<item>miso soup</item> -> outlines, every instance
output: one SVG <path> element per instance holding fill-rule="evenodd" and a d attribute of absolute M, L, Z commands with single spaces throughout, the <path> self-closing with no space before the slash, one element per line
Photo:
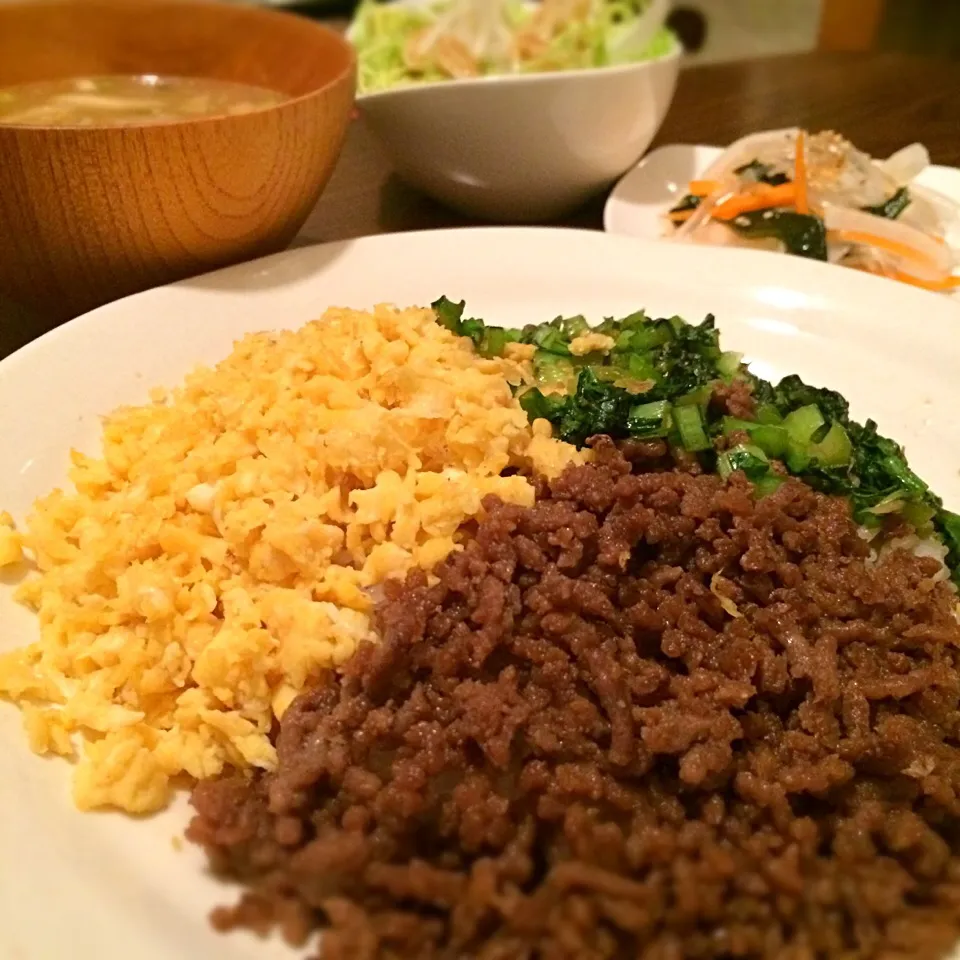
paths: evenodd
<path fill-rule="evenodd" d="M 243 114 L 281 103 L 287 97 L 269 89 L 217 79 L 155 76 L 122 76 L 108 75 L 33 82 L 0 88 L 0 123 L 30 126 L 113 126 L 129 124 L 157 123 L 215 116 Z"/>

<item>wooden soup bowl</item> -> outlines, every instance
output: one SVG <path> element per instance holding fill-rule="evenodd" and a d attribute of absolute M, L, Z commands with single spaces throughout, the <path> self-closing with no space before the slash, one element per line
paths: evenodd
<path fill-rule="evenodd" d="M 107 74 L 151 74 L 220 79 L 265 87 L 289 96 L 281 104 L 250 113 L 164 123 L 105 127 L 31 127 L 0 123 L 0 295 L 41 314 L 47 327 L 126 294 L 283 249 L 298 232 L 330 177 L 347 130 L 355 93 L 355 57 L 347 40 L 308 19 L 268 10 L 199 0 L 30 0 L 0 4 L 0 87 L 33 81 Z"/>

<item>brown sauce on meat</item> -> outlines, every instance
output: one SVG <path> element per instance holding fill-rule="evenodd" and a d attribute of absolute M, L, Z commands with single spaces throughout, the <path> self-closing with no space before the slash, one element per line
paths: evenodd
<path fill-rule="evenodd" d="M 327 960 L 569 960 L 745 958 L 749 960 L 932 960 L 945 955 L 960 935 L 960 749 L 959 632 L 952 589 L 933 580 L 937 562 L 895 552 L 872 566 L 845 505 L 792 481 L 758 502 L 745 482 L 668 470 L 643 472 L 644 459 L 664 455 L 658 444 L 632 445 L 632 467 L 603 440 L 596 464 L 567 471 L 529 510 L 491 501 L 472 539 L 438 568 L 435 586 L 419 573 L 389 586 L 378 613 L 384 641 L 362 649 L 337 680 L 299 697 L 282 719 L 277 773 L 205 782 L 196 787 L 190 838 L 204 845 L 216 870 L 249 886 L 239 906 L 216 913 L 219 926 L 280 927 L 298 944 L 322 927 L 314 955 Z"/>

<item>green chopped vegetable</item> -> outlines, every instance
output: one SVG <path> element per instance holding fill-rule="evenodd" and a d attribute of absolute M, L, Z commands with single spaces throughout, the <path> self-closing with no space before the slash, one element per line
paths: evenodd
<path fill-rule="evenodd" d="M 755 495 L 759 498 L 765 497 L 773 493 L 785 482 L 786 478 L 772 472 L 768 473 L 754 481 Z"/>
<path fill-rule="evenodd" d="M 813 438 L 826 424 L 821 412 L 817 406 L 809 405 L 793 411 L 786 416 L 783 425 L 787 438 L 786 462 L 792 473 L 800 473 L 809 465 L 813 458 L 811 452 L 814 445 Z"/>
<path fill-rule="evenodd" d="M 460 336 L 470 337 L 476 347 L 479 347 L 487 328 L 482 320 L 462 318 L 465 307 L 465 301 L 455 303 L 443 297 L 432 304 L 434 310 L 440 323 L 452 332 Z"/>
<path fill-rule="evenodd" d="M 720 455 L 717 464 L 719 474 L 725 479 L 737 471 L 742 471 L 749 479 L 756 480 L 765 479 L 770 473 L 770 464 L 769 460 L 762 450 L 752 445 L 739 445 Z"/>
<path fill-rule="evenodd" d="M 616 438 L 629 435 L 627 424 L 630 409 L 633 405 L 633 398 L 626 390 L 600 379 L 592 368 L 587 367 L 580 372 L 575 393 L 567 398 L 567 403 L 558 422 L 560 436 L 572 443 L 583 445 L 588 438 L 595 435 L 606 434 Z"/>
<path fill-rule="evenodd" d="M 627 425 L 629 435 L 638 438 L 644 439 L 666 437 L 672 427 L 671 406 L 668 401 L 655 401 L 649 403 L 637 405 L 629 411 Z"/>
<path fill-rule="evenodd" d="M 521 393 L 518 398 L 521 406 L 527 414 L 530 420 L 543 419 L 553 422 L 557 421 L 562 415 L 567 406 L 568 398 L 563 396 L 555 395 L 546 395 L 536 388 Z"/>
<path fill-rule="evenodd" d="M 713 316 L 694 326 L 677 317 L 656 318 L 639 311 L 619 319 L 607 318 L 594 329 L 613 339 L 610 353 L 573 356 L 569 343 L 590 328 L 583 317 L 557 318 L 547 323 L 507 331 L 464 316 L 464 304 L 442 298 L 434 304 L 438 322 L 458 335 L 468 337 L 483 355 L 495 356 L 513 341 L 536 347 L 531 366 L 533 381 L 518 390 L 519 402 L 531 419 L 548 419 L 557 437 L 580 446 L 592 436 L 606 434 L 616 438 L 660 438 L 699 457 L 703 468 L 728 476 L 740 470 L 754 483 L 756 496 L 770 495 L 785 481 L 776 462 L 818 491 L 847 498 L 857 523 L 876 528 L 888 514 L 895 514 L 924 536 L 937 535 L 948 549 L 947 564 L 960 585 L 960 516 L 944 509 L 942 502 L 909 467 L 903 449 L 895 442 L 880 435 L 873 420 L 860 424 L 850 418 L 848 401 L 835 391 L 812 386 L 792 375 L 773 385 L 750 372 L 737 354 L 722 351 Z M 739 384 L 752 393 L 756 408 L 750 417 L 731 417 L 712 399 L 720 385 Z"/>
<path fill-rule="evenodd" d="M 789 412 L 802 407 L 813 405 L 819 409 L 827 419 L 834 420 L 845 423 L 848 417 L 849 409 L 847 401 L 837 392 L 822 388 L 813 387 L 805 383 L 796 375 L 787 376 L 775 386 L 752 375 L 745 371 L 752 386 L 754 395 L 760 405 L 758 409 L 758 419 L 764 420 L 765 416 L 772 415 L 777 418 L 771 422 L 783 422 L 783 411 Z"/>
<path fill-rule="evenodd" d="M 773 238 L 781 242 L 788 253 L 822 261 L 827 261 L 827 241 L 825 223 L 818 217 L 789 210 L 774 209 L 748 212 L 738 216 L 727 224 L 744 238 L 751 239 Z"/>
<path fill-rule="evenodd" d="M 689 452 L 698 452 L 712 449 L 712 444 L 705 431 L 698 405 L 689 404 L 675 407 L 673 413 L 680 440 L 681 446 Z"/>
<path fill-rule="evenodd" d="M 840 423 L 833 422 L 821 440 L 810 445 L 806 451 L 811 460 L 816 461 L 827 468 L 844 467 L 851 463 L 852 453 L 852 445 L 845 429 Z"/>
<path fill-rule="evenodd" d="M 893 220 L 897 219 L 906 209 L 912 201 L 909 191 L 906 187 L 902 187 L 883 203 L 862 208 L 867 213 Z"/>
<path fill-rule="evenodd" d="M 575 388 L 578 372 L 570 358 L 543 350 L 539 350 L 535 355 L 533 361 L 534 376 L 538 385 L 543 388 L 552 388 L 556 386 L 561 386 L 571 389 Z"/>
<path fill-rule="evenodd" d="M 663 57 L 677 50 L 680 43 L 669 29 L 661 28 L 643 51 L 620 50 L 620 42 L 631 30 L 633 21 L 646 9 L 647 0 L 601 0 L 590 7 L 587 17 L 569 17 L 548 42 L 517 62 L 512 57 L 493 59 L 481 56 L 476 66 L 480 75 L 511 72 L 537 72 L 591 68 Z M 429 56 L 423 63 L 412 64 L 404 54 L 412 38 L 434 24 L 452 9 L 455 0 L 442 0 L 421 6 L 375 0 L 363 0 L 356 10 L 349 33 L 358 56 L 358 89 L 361 94 L 368 94 L 396 87 L 452 79 L 449 75 Z M 514 36 L 531 22 L 536 8 L 520 0 L 504 0 L 493 14 L 493 25 Z"/>
<path fill-rule="evenodd" d="M 741 368 L 743 355 L 740 353 L 730 351 L 722 353 L 717 364 L 718 371 L 724 379 L 731 380 L 739 373 Z"/>
<path fill-rule="evenodd" d="M 760 448 L 767 455 L 774 458 L 782 458 L 787 451 L 789 439 L 786 429 L 782 425 L 764 423 L 757 421 L 749 421 L 725 417 L 722 426 L 722 432 L 726 435 L 736 432 L 742 432 L 748 435 L 752 444 Z"/>

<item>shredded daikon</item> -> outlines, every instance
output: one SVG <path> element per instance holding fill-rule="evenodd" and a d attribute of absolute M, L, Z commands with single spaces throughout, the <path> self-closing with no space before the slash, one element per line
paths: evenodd
<path fill-rule="evenodd" d="M 667 213 L 672 238 L 678 241 L 775 249 L 881 275 L 933 291 L 949 292 L 960 288 L 957 251 L 946 241 L 960 218 L 959 205 L 933 191 L 916 186 L 914 181 L 930 164 L 929 152 L 920 144 L 913 144 L 878 162 L 832 130 L 810 135 L 793 128 L 754 134 L 735 142 L 689 185 L 687 195 Z"/>

